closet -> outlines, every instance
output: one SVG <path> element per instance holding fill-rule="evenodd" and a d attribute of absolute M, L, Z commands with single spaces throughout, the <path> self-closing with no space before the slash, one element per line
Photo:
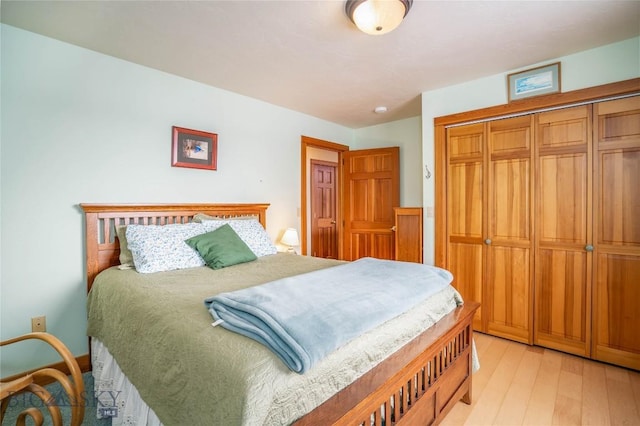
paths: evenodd
<path fill-rule="evenodd" d="M 640 96 L 628 96 L 617 99 L 587 102 L 515 114 L 509 117 L 477 120 L 465 125 L 461 114 L 436 120 L 437 197 L 443 201 L 436 224 L 436 261 L 455 275 L 454 284 L 465 299 L 481 302 L 481 307 L 474 320 L 474 328 L 479 331 L 529 344 L 533 344 L 640 370 L 640 199 Z M 460 120 L 450 126 L 442 123 Z M 640 87 L 636 79 L 636 93 Z"/>

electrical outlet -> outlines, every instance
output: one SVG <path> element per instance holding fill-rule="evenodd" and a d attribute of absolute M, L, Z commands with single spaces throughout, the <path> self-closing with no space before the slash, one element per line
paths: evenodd
<path fill-rule="evenodd" d="M 37 316 L 39 317 L 34 317 L 31 319 L 32 331 L 33 332 L 46 332 L 46 316 Z"/>

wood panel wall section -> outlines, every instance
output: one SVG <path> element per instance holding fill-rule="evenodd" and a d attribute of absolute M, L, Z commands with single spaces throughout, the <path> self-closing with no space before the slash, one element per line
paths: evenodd
<path fill-rule="evenodd" d="M 394 227 L 395 243 L 395 260 L 419 263 L 423 263 L 423 208 L 419 207 L 394 207 L 395 223 Z"/>
<path fill-rule="evenodd" d="M 479 331 L 529 344 L 533 344 L 640 370 L 640 261 L 640 78 L 576 91 L 537 97 L 489 108 L 435 118 L 436 188 L 436 264 L 453 271 L 454 283 L 465 299 L 478 302 L 482 305 L 474 320 L 474 328 Z"/>

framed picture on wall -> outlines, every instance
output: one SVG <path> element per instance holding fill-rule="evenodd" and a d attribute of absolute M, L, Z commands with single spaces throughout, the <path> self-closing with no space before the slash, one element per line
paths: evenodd
<path fill-rule="evenodd" d="M 172 158 L 171 165 L 174 167 L 182 167 L 213 170 L 217 170 L 217 134 L 174 126 L 172 128 Z"/>
<path fill-rule="evenodd" d="M 525 98 L 547 94 L 558 93 L 561 91 L 560 72 L 560 62 L 555 63 L 515 73 L 509 74 L 507 78 L 508 86 L 509 102 Z"/>

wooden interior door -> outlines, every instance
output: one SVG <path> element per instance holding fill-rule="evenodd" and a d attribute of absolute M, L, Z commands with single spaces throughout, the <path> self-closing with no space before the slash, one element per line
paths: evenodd
<path fill-rule="evenodd" d="M 338 258 L 337 218 L 338 201 L 337 196 L 337 163 L 315 160 L 311 160 L 311 198 L 310 202 L 311 212 L 311 256 L 318 257 L 336 259 Z"/>
<path fill-rule="evenodd" d="M 447 168 L 446 190 L 447 204 L 446 212 L 447 216 L 447 263 L 442 266 L 452 272 L 454 279 L 452 284 L 460 293 L 463 299 L 480 303 L 481 307 L 477 310 L 473 320 L 474 330 L 486 331 L 484 324 L 483 292 L 484 270 L 484 226 L 483 165 L 486 140 L 485 135 L 486 124 L 471 124 L 447 129 L 446 146 Z"/>
<path fill-rule="evenodd" d="M 594 179 L 595 189 L 594 195 L 596 206 L 594 216 L 595 252 L 593 318 L 593 358 L 640 370 L 640 152 L 640 95 L 629 98 L 594 104 L 595 175 Z"/>
<path fill-rule="evenodd" d="M 384 148 L 349 151 L 345 152 L 343 157 L 344 195 L 344 248 L 343 255 L 346 260 L 354 260 L 364 257 L 374 257 L 384 259 L 394 259 L 394 236 L 392 230 L 394 223 L 394 208 L 400 205 L 399 147 Z"/>
<path fill-rule="evenodd" d="M 591 105 L 575 107 L 540 113 L 537 117 L 536 148 L 537 203 L 536 226 L 537 249 L 536 254 L 535 303 L 534 318 L 534 344 L 583 356 L 590 356 L 591 319 L 592 231 L 591 166 L 592 162 L 591 137 Z"/>
<path fill-rule="evenodd" d="M 525 343 L 531 344 L 533 339 L 533 257 L 532 222 L 532 168 L 533 142 L 532 138 L 533 116 L 525 116 L 493 121 L 488 124 L 488 158 L 485 172 L 486 188 L 487 234 L 485 238 L 485 245 L 487 249 L 485 283 L 483 295 L 487 332 Z"/>

